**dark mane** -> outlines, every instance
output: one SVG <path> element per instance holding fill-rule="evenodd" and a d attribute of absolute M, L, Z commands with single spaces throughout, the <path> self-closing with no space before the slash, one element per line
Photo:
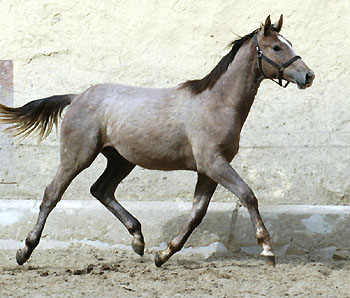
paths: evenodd
<path fill-rule="evenodd" d="M 230 43 L 227 47 L 232 47 L 229 53 L 224 56 L 210 73 L 201 79 L 193 80 L 189 80 L 181 84 L 180 88 L 189 88 L 193 94 L 199 94 L 207 89 L 212 89 L 215 84 L 221 76 L 221 75 L 225 73 L 228 67 L 234 59 L 236 54 L 240 48 L 246 41 L 250 40 L 259 30 L 258 28 L 251 33 L 237 39 Z"/>

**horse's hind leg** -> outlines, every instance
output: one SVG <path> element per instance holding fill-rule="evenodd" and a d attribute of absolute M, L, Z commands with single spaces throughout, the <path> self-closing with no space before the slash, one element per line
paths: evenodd
<path fill-rule="evenodd" d="M 44 196 L 42 202 L 40 206 L 40 211 L 38 216 L 37 221 L 34 227 L 28 235 L 25 241 L 25 248 L 17 250 L 16 259 L 18 264 L 21 265 L 25 263 L 29 258 L 31 254 L 35 248 L 39 243 L 42 232 L 48 216 L 53 209 L 60 200 L 64 192 L 75 176 L 79 174 L 85 167 L 81 168 L 77 168 L 73 170 L 72 167 L 67 167 L 60 165 L 56 175 L 54 179 L 46 188 L 44 192 Z"/>
<path fill-rule="evenodd" d="M 16 259 L 18 264 L 21 265 L 27 261 L 35 248 L 39 243 L 44 226 L 48 216 L 60 200 L 63 194 L 73 179 L 83 170 L 88 167 L 89 167 L 100 151 L 100 144 L 95 134 L 93 137 L 81 137 L 81 133 L 84 133 L 78 129 L 72 130 L 70 126 L 65 133 L 64 126 L 62 126 L 61 153 L 61 157 L 59 166 L 56 175 L 51 183 L 46 187 L 40 209 L 36 224 L 28 235 L 25 241 L 25 248 L 17 250 Z"/>
<path fill-rule="evenodd" d="M 210 200 L 218 184 L 206 176 L 198 174 L 198 178 L 196 186 L 194 200 L 190 216 L 188 220 L 180 232 L 176 237 L 171 240 L 166 249 L 157 253 L 155 257 L 155 263 L 158 268 L 169 259 L 172 255 L 180 250 L 183 246 L 186 241 L 193 231 L 201 222 L 203 218 L 206 213 Z"/>
<path fill-rule="evenodd" d="M 141 230 L 141 226 L 140 222 L 127 211 L 115 198 L 114 193 L 119 183 L 132 171 L 135 166 L 124 158 L 113 148 L 105 148 L 102 152 L 107 157 L 107 167 L 103 173 L 90 189 L 91 194 L 99 200 L 113 215 L 117 217 L 128 230 L 131 235 L 133 236 L 132 245 L 133 250 L 138 254 L 142 256 L 144 252 L 144 239 Z"/>

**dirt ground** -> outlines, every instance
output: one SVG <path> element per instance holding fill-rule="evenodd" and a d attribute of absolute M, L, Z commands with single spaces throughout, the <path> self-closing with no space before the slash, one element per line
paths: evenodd
<path fill-rule="evenodd" d="M 333 260 L 322 261 L 313 259 L 309 257 L 280 257 L 275 268 L 266 265 L 262 259 L 241 254 L 233 254 L 222 256 L 216 256 L 206 260 L 198 255 L 185 255 L 175 256 L 160 268 L 155 267 L 153 260 L 154 252 L 146 251 L 145 255 L 141 258 L 129 251 L 102 250 L 87 246 L 76 245 L 66 249 L 39 249 L 34 252 L 30 260 L 23 266 L 18 266 L 15 262 L 15 250 L 0 250 L 0 297 L 266 297 L 350 297 L 350 260 Z"/>

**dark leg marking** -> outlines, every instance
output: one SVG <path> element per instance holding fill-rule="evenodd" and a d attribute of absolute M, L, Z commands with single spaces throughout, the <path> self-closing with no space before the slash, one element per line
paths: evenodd
<path fill-rule="evenodd" d="M 95 197 L 115 216 L 119 219 L 133 237 L 132 246 L 133 250 L 138 254 L 142 256 L 144 253 L 144 247 L 145 245 L 140 222 L 127 211 L 115 198 L 114 194 L 117 187 L 120 182 L 134 169 L 135 165 L 131 163 L 124 158 L 114 149 L 109 147 L 104 149 L 102 152 L 107 158 L 107 167 L 103 173 L 90 189 L 91 194 Z"/>

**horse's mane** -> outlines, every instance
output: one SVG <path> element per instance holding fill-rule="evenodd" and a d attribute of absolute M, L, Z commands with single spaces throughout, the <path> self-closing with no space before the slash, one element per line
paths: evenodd
<path fill-rule="evenodd" d="M 231 47 L 230 52 L 224 56 L 210 73 L 203 78 L 194 80 L 189 80 L 181 84 L 180 88 L 189 88 L 193 94 L 199 94 L 207 89 L 212 89 L 215 84 L 221 76 L 221 75 L 225 73 L 228 67 L 234 59 L 236 54 L 240 48 L 246 41 L 250 40 L 259 30 L 257 29 L 252 32 L 231 42 L 227 47 Z"/>

